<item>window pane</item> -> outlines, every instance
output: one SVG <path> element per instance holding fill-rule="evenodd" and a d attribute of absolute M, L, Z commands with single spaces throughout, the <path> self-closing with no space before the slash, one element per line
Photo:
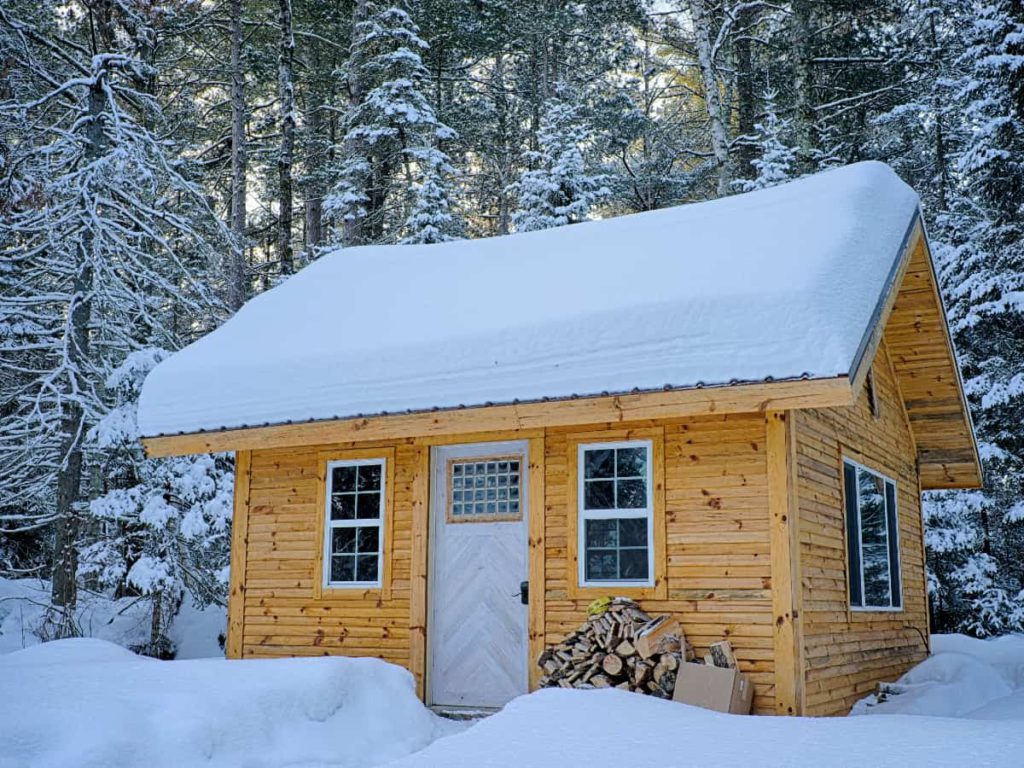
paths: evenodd
<path fill-rule="evenodd" d="M 618 520 L 619 542 L 622 547 L 647 547 L 647 518 L 627 518 Z"/>
<path fill-rule="evenodd" d="M 348 527 L 332 529 L 331 538 L 332 542 L 331 547 L 332 554 L 351 553 L 355 553 L 355 542 L 356 540 L 355 529 Z"/>
<path fill-rule="evenodd" d="M 614 449 L 593 449 L 595 450 L 584 450 L 585 478 L 610 478 L 614 477 Z"/>
<path fill-rule="evenodd" d="M 355 566 L 355 557 L 351 555 L 332 556 L 330 581 L 335 582 L 349 582 L 354 580 Z"/>
<path fill-rule="evenodd" d="M 646 480 L 619 480 L 617 483 L 617 508 L 624 509 L 642 509 L 647 506 L 646 499 Z"/>
<path fill-rule="evenodd" d="M 612 548 L 617 546 L 618 542 L 618 535 L 617 522 L 614 520 L 585 520 L 585 539 L 587 548 Z"/>
<path fill-rule="evenodd" d="M 617 477 L 646 477 L 646 448 L 624 448 L 617 450 Z"/>
<path fill-rule="evenodd" d="M 858 473 L 858 484 L 861 537 L 861 556 L 863 572 L 865 605 L 875 607 L 890 607 L 889 550 L 885 504 L 884 481 L 879 477 L 861 469 Z"/>
<path fill-rule="evenodd" d="M 357 537 L 359 553 L 377 553 L 379 546 L 379 528 L 375 527 L 359 527 Z"/>
<path fill-rule="evenodd" d="M 614 481 L 610 480 L 608 481 L 589 481 L 584 483 L 584 505 L 585 509 L 614 509 Z"/>
<path fill-rule="evenodd" d="M 334 492 L 343 491 L 355 491 L 357 468 L 353 466 L 344 466 L 333 468 L 332 489 Z"/>
<path fill-rule="evenodd" d="M 357 515 L 358 519 L 377 519 L 380 515 L 380 493 L 360 493 L 358 496 L 358 502 Z"/>
<path fill-rule="evenodd" d="M 586 580 L 615 580 L 617 576 L 617 553 L 613 550 L 588 550 L 586 558 Z"/>
<path fill-rule="evenodd" d="M 381 467 L 378 463 L 374 465 L 364 465 L 358 467 L 358 490 L 363 491 L 375 490 L 379 491 L 381 487 Z"/>
<path fill-rule="evenodd" d="M 355 515 L 355 496 L 352 494 L 336 494 L 332 495 L 331 514 L 332 520 L 343 520 L 354 519 Z"/>
<path fill-rule="evenodd" d="M 357 559 L 356 576 L 355 580 L 361 582 L 376 582 L 378 579 L 378 555 L 359 555 Z"/>
<path fill-rule="evenodd" d="M 623 580 L 640 581 L 648 579 L 648 553 L 645 547 L 644 549 L 624 549 L 619 551 L 620 569 L 619 577 Z"/>

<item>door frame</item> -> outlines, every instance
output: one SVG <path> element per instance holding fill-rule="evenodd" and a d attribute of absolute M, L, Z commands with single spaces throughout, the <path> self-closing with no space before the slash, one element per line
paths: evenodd
<path fill-rule="evenodd" d="M 528 470 L 530 458 L 530 442 L 517 437 L 509 440 L 463 442 L 434 446 L 430 450 L 430 493 L 428 505 L 429 532 L 428 539 L 428 566 L 425 701 L 429 706 L 437 705 L 432 696 L 431 676 L 433 668 L 433 651 L 431 647 L 432 625 L 435 613 L 434 586 L 436 569 L 437 533 L 447 521 L 447 509 L 439 508 L 438 502 L 443 498 L 448 502 L 447 496 L 442 497 L 434 481 L 448 483 L 447 468 L 453 460 L 480 458 L 522 456 L 520 473 L 524 492 L 520 498 L 520 511 L 523 517 L 525 545 L 524 558 L 527 571 L 524 575 L 529 581 L 529 522 L 531 514 L 529 490 L 531 477 Z M 525 661 L 527 693 L 530 689 L 529 667 L 530 659 L 529 641 L 530 637 L 529 613 L 523 626 L 523 639 L 527 657 Z M 494 523 L 508 522 L 508 518 L 493 520 Z M 460 709 L 449 705 L 439 705 L 446 709 Z M 475 711 L 481 707 L 471 706 Z"/>
<path fill-rule="evenodd" d="M 433 465 L 432 448 L 439 446 L 524 440 L 528 442 L 528 567 L 531 598 L 528 610 L 528 668 L 529 690 L 535 690 L 541 673 L 535 662 L 545 647 L 545 501 L 545 430 L 522 430 L 517 432 L 479 433 L 468 435 L 427 438 L 416 441 L 415 471 L 412 490 L 412 548 L 410 600 L 410 638 L 409 667 L 415 678 L 419 698 L 426 703 L 429 693 L 427 678 L 429 671 L 427 640 L 427 626 L 429 614 L 429 582 L 432 569 L 430 557 L 431 502 Z"/>

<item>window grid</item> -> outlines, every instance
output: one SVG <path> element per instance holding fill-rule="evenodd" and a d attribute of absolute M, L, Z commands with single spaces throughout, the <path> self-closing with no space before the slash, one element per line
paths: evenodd
<path fill-rule="evenodd" d="M 324 557 L 323 584 L 332 587 L 380 587 L 383 567 L 384 521 L 386 485 L 385 477 L 386 463 L 384 459 L 331 461 L 327 463 Z"/>
<path fill-rule="evenodd" d="M 522 519 L 521 497 L 522 489 L 522 456 L 516 455 L 451 459 L 448 463 L 448 493 L 447 522 L 513 521 Z"/>
<path fill-rule="evenodd" d="M 847 499 L 847 515 L 852 515 L 854 519 L 847 527 L 849 557 L 848 570 L 849 579 L 857 581 L 857 592 L 851 589 L 850 598 L 851 609 L 857 611 L 902 611 L 902 588 L 899 540 L 899 519 L 896 504 L 896 484 L 894 480 L 850 459 L 843 459 L 844 470 L 843 474 L 844 492 Z M 875 544 L 874 548 L 883 548 L 886 554 L 887 602 L 870 602 L 867 589 L 865 557 L 863 505 L 861 490 L 861 481 L 865 476 L 881 484 L 880 490 L 882 521 L 884 525 L 884 542 Z M 853 480 L 851 489 L 847 470 L 852 470 Z M 855 543 L 857 552 L 851 551 Z"/>
<path fill-rule="evenodd" d="M 653 582 L 653 556 L 652 441 L 628 441 L 626 442 L 582 444 L 578 446 L 579 585 L 651 586 Z"/>

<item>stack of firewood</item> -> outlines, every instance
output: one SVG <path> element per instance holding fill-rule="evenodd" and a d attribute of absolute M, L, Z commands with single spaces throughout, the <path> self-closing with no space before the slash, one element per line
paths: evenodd
<path fill-rule="evenodd" d="M 669 616 L 651 617 L 634 602 L 625 598 L 615 598 L 600 610 L 593 611 L 586 622 L 561 642 L 546 649 L 537 661 L 543 672 L 540 687 L 593 688 L 612 687 L 671 699 L 679 664 L 693 659 L 693 651 L 685 638 L 678 622 Z"/>

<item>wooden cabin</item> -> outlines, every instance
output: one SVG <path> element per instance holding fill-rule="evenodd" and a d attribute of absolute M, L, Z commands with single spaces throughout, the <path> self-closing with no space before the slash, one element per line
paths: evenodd
<path fill-rule="evenodd" d="M 551 230 L 439 245 L 371 247 L 335 251 L 249 303 L 222 327 L 159 365 L 145 382 L 138 418 L 151 457 L 231 450 L 237 459 L 227 652 L 232 659 L 331 654 L 378 657 L 410 669 L 427 704 L 448 707 L 498 707 L 537 684 L 537 655 L 582 622 L 593 598 L 632 595 L 650 614 L 675 614 L 700 655 L 709 643 L 728 637 L 755 686 L 756 713 L 843 715 L 856 700 L 924 658 L 930 646 L 920 497 L 923 490 L 978 487 L 982 478 L 977 449 L 915 194 L 883 164 L 862 163 L 752 194 Z"/>

